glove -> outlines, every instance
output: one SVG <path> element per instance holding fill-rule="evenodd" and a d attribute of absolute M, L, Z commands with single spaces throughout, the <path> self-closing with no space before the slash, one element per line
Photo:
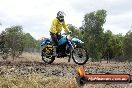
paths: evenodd
<path fill-rule="evenodd" d="M 66 33 L 68 34 L 72 34 L 72 32 L 70 31 L 68 32 Z"/>

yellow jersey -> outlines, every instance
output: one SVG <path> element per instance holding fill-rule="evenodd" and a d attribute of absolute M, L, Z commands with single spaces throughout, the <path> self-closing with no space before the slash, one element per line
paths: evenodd
<path fill-rule="evenodd" d="M 64 22 L 60 22 L 56 17 L 52 22 L 51 28 L 50 28 L 49 32 L 54 33 L 60 33 L 62 30 L 62 26 L 65 30 L 65 32 L 69 32 L 69 30 L 67 26 L 66 25 L 65 20 Z"/>

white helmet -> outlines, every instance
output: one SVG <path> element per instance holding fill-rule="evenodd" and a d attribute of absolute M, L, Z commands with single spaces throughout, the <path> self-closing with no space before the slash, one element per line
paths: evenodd
<path fill-rule="evenodd" d="M 64 21 L 64 17 L 65 13 L 63 11 L 59 11 L 57 14 L 57 17 L 60 22 L 63 22 Z"/>

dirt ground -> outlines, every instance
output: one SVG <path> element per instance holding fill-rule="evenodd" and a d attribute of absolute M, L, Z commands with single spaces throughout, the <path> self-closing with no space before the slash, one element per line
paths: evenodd
<path fill-rule="evenodd" d="M 28 53 L 24 53 L 20 58 L 16 58 L 13 62 L 11 58 L 9 58 L 5 61 L 0 58 L 0 84 L 1 84 L 0 88 L 132 88 L 132 83 L 128 84 L 105 84 L 87 84 L 83 86 L 79 86 L 76 82 L 75 78 L 76 74 L 75 71 L 79 66 L 72 62 L 68 63 L 67 59 L 62 58 L 58 58 L 50 65 L 44 63 L 41 59 L 41 58 L 40 54 L 34 53 L 30 54 Z M 111 63 L 107 64 L 106 62 L 98 63 L 100 62 L 93 62 L 95 63 L 88 62 L 88 63 L 84 65 L 84 67 L 87 73 L 106 73 L 106 72 L 118 74 L 132 74 L 132 63 L 123 62 L 121 63 Z M 25 85 L 27 86 L 24 86 Z"/>

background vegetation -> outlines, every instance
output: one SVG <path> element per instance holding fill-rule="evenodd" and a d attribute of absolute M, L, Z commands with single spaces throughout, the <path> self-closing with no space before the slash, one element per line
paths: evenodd
<path fill-rule="evenodd" d="M 105 10 L 98 10 L 90 13 L 86 13 L 84 16 L 83 22 L 81 27 L 78 28 L 74 26 L 71 24 L 68 25 L 69 29 L 72 31 L 73 35 L 71 36 L 76 37 L 77 37 L 81 39 L 85 42 L 85 46 L 89 53 L 89 55 L 92 61 L 98 61 L 107 60 L 107 62 L 114 60 L 119 62 L 120 61 L 129 61 L 129 63 L 132 59 L 132 32 L 131 30 L 126 33 L 125 35 L 119 34 L 113 34 L 112 31 L 108 30 L 104 31 L 104 30 L 103 26 L 106 21 L 107 11 Z M 9 56 L 13 56 L 12 57 L 14 61 L 15 57 L 19 57 L 23 52 L 23 51 L 32 52 L 39 52 L 40 50 L 40 42 L 43 40 L 37 40 L 30 35 L 30 33 L 24 33 L 23 31 L 23 27 L 19 25 L 18 25 L 7 28 L 0 34 L 0 53 L 3 59 L 5 59 Z"/>

